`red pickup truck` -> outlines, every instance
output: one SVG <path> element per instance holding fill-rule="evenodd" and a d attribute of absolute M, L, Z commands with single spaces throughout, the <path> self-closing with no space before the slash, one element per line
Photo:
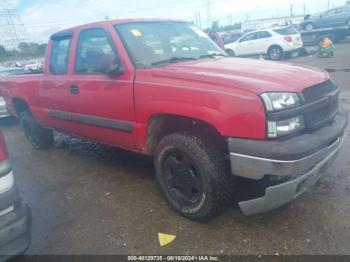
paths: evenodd
<path fill-rule="evenodd" d="M 217 215 L 232 198 L 237 189 L 237 181 L 242 178 L 263 182 L 264 190 L 257 198 L 245 200 L 239 203 L 243 212 L 248 215 L 271 210 L 287 203 L 297 197 L 319 179 L 321 170 L 335 158 L 342 144 L 348 116 L 339 107 L 339 89 L 325 72 L 317 69 L 271 62 L 227 57 L 200 29 L 187 22 L 167 20 L 117 20 L 79 26 L 52 35 L 47 50 L 44 73 L 9 77 L 2 82 L 3 95 L 11 113 L 20 118 L 26 136 L 35 148 L 44 149 L 53 146 L 53 129 L 69 133 L 101 143 L 153 156 L 156 177 L 167 201 L 177 212 L 190 219 L 200 221 L 209 219 Z"/>

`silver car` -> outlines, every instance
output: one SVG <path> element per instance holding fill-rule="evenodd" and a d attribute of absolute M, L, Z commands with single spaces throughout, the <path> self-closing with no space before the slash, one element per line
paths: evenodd
<path fill-rule="evenodd" d="M 28 71 L 22 68 L 0 68 L 0 89 L 1 87 L 1 79 L 7 76 L 12 75 L 24 74 L 28 73 Z M 10 114 L 7 109 L 5 100 L 4 99 L 1 95 L 0 98 L 0 118 L 4 118 L 10 116 Z"/>
<path fill-rule="evenodd" d="M 310 31 L 314 29 L 331 27 L 338 26 L 349 26 L 350 29 L 350 5 L 346 5 L 346 6 L 339 7 L 331 9 L 325 12 L 318 16 L 307 16 L 304 21 L 300 24 L 301 29 L 305 30 Z"/>

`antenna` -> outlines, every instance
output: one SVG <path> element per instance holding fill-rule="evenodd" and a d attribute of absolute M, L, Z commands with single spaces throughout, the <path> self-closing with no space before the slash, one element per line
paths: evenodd
<path fill-rule="evenodd" d="M 13 6 L 12 0 L 0 0 L 0 36 L 1 34 L 0 43 L 2 45 L 9 50 L 17 49 L 20 42 L 23 42 L 27 40 L 25 27 L 21 20 L 17 10 L 11 6 Z"/>

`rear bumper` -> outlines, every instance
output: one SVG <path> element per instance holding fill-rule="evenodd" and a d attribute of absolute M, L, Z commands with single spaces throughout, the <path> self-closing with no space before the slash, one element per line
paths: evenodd
<path fill-rule="evenodd" d="M 348 122 L 347 114 L 339 113 L 331 124 L 311 133 L 306 134 L 283 141 L 263 141 L 235 139 L 229 139 L 231 170 L 234 175 L 256 180 L 260 180 L 267 176 L 279 179 L 284 182 L 265 189 L 265 196 L 252 200 L 239 203 L 244 214 L 249 215 L 268 211 L 279 207 L 291 201 L 297 197 L 316 182 L 320 178 L 319 173 L 335 159 L 341 147 L 344 140 L 344 132 Z"/>
<path fill-rule="evenodd" d="M 14 184 L 12 170 L 11 166 L 8 161 L 2 161 L 0 164 L 0 181 L 1 185 L 0 200 L 0 261 L 3 261 L 20 254 L 24 253 L 30 244 L 31 238 L 31 217 L 30 210 L 27 205 L 23 203 L 16 185 Z"/>
<path fill-rule="evenodd" d="M 22 202 L 20 202 L 15 205 L 13 210 L 5 215 L 0 216 L 0 260 L 6 260 L 12 257 L 22 254 L 27 250 L 30 245 L 31 241 L 31 217 L 30 210 L 27 205 Z"/>

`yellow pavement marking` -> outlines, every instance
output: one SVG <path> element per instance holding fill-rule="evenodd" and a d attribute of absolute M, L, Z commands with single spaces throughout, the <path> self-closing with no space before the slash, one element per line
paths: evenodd
<path fill-rule="evenodd" d="M 161 247 L 168 245 L 174 241 L 176 237 L 176 235 L 172 235 L 168 234 L 158 233 L 159 240 L 160 246 L 163 246 Z"/>

